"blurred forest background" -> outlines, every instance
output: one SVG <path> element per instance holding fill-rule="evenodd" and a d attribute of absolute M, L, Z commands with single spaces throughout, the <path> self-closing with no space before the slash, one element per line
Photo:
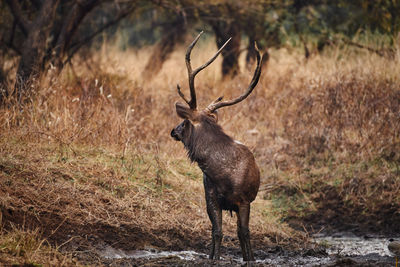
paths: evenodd
<path fill-rule="evenodd" d="M 222 71 L 223 75 L 236 75 L 239 70 L 238 59 L 241 52 L 246 52 L 246 61 L 251 62 L 254 58 L 254 41 L 266 51 L 270 48 L 293 47 L 303 47 L 306 59 L 313 54 L 322 52 L 327 45 L 349 45 L 368 50 L 381 56 L 393 57 L 394 47 L 399 29 L 399 17 L 400 5 L 398 1 L 392 0 L 367 1 L 363 0 L 349 1 L 315 1 L 301 0 L 275 1 L 271 0 L 237 1 L 181 1 L 153 0 L 147 1 L 131 0 L 117 1 L 97 0 L 64 1 L 50 0 L 42 1 L 38 0 L 26 1 L 5 0 L 0 4 L 1 24 L 0 34 L 1 50 L 0 82 L 4 82 L 15 77 L 15 67 L 17 73 L 16 90 L 21 90 L 28 79 L 52 67 L 60 71 L 67 64 L 71 64 L 71 58 L 77 53 L 88 56 L 88 47 L 99 48 L 101 43 L 110 39 L 117 40 L 119 48 L 140 47 L 157 44 L 154 50 L 152 60 L 146 67 L 147 73 L 157 73 L 176 45 L 183 42 L 187 33 L 199 29 L 209 30 L 215 37 L 218 48 L 231 36 L 232 40 L 223 54 Z M 16 60 L 10 66 L 9 61 L 12 59 Z M 372 35 L 374 43 L 369 42 Z"/>
<path fill-rule="evenodd" d="M 245 1 L 223 0 L 211 1 L 171 0 L 5 0 L 0 3 L 0 264 L 87 265 L 111 264 L 104 257 L 103 249 L 108 246 L 129 251 L 151 247 L 163 250 L 190 250 L 207 253 L 211 227 L 206 213 L 201 171 L 190 163 L 181 144 L 174 141 L 169 135 L 172 128 L 179 123 L 173 104 L 179 99 L 175 84 L 187 85 L 187 72 L 184 59 L 186 47 L 201 30 L 206 31 L 192 53 L 192 66 L 201 66 L 230 36 L 232 39 L 219 58 L 195 78 L 200 107 L 222 95 L 227 99 L 239 95 L 250 81 L 254 67 L 254 41 L 267 56 L 259 83 L 251 95 L 238 105 L 221 110 L 219 122 L 227 133 L 248 146 L 254 154 L 262 173 L 260 193 L 252 205 L 251 228 L 255 251 L 276 246 L 291 250 L 301 249 L 310 244 L 310 235 L 322 229 L 329 233 L 338 231 L 395 236 L 400 232 L 400 15 L 400 0 L 317 0 L 261 0 Z M 224 254 L 239 253 L 235 219 L 224 215 Z"/>

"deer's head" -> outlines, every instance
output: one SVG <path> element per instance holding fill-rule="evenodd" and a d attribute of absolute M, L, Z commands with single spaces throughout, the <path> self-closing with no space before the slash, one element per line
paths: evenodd
<path fill-rule="evenodd" d="M 193 132 L 197 126 L 205 122 L 210 122 L 216 124 L 218 120 L 217 110 L 223 107 L 233 105 L 242 101 L 251 93 L 257 84 L 261 73 L 262 59 L 256 45 L 257 66 L 250 84 L 245 93 L 234 99 L 227 101 L 223 101 L 223 96 L 218 98 L 201 111 L 197 109 L 196 95 L 194 83 L 194 79 L 197 74 L 213 62 L 221 52 L 230 40 L 229 38 L 222 47 L 217 51 L 215 55 L 211 58 L 203 65 L 194 70 L 192 70 L 190 59 L 190 55 L 193 48 L 199 39 L 203 32 L 202 31 L 188 47 L 185 58 L 188 72 L 190 95 L 190 100 L 188 100 L 182 92 L 180 86 L 177 84 L 177 89 L 178 93 L 185 102 L 186 105 L 180 102 L 175 103 L 177 115 L 184 120 L 171 131 L 171 135 L 176 141 L 181 141 L 185 144 L 187 144 Z"/>

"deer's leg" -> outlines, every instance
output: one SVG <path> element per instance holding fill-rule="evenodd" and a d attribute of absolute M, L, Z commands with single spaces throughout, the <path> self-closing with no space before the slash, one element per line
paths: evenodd
<path fill-rule="evenodd" d="M 241 226 L 240 215 L 238 211 L 237 213 L 237 233 L 240 244 L 241 249 L 243 258 L 244 261 L 248 261 L 247 256 L 247 254 L 245 248 L 245 241 L 242 236 L 241 231 Z"/>
<path fill-rule="evenodd" d="M 220 249 L 222 238 L 222 210 L 217 200 L 217 194 L 215 186 L 212 183 L 204 174 L 204 184 L 206 200 L 207 212 L 210 220 L 212 224 L 212 243 L 211 248 L 210 259 L 214 259 L 218 260 L 220 257 Z"/>
<path fill-rule="evenodd" d="M 239 207 L 237 214 L 238 219 L 237 224 L 237 230 L 238 236 L 240 243 L 244 261 L 254 261 L 254 256 L 252 250 L 250 241 L 249 222 L 250 208 L 250 204 L 240 204 Z"/>

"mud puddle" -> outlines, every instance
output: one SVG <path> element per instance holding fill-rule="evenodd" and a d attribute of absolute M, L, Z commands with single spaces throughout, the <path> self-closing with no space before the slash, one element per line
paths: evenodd
<path fill-rule="evenodd" d="M 314 241 L 319 244 L 325 248 L 327 253 L 331 255 L 357 256 L 361 256 L 371 254 L 376 254 L 383 257 L 386 256 L 390 256 L 390 253 L 388 249 L 389 239 L 385 237 L 373 237 L 371 236 L 361 237 L 345 235 L 337 235 L 335 236 L 318 236 L 314 237 Z"/>
<path fill-rule="evenodd" d="M 207 254 L 200 253 L 193 251 L 161 251 L 154 249 L 137 250 L 124 252 L 124 251 L 119 249 L 115 249 L 111 247 L 107 247 L 100 253 L 104 258 L 111 259 L 120 259 L 124 258 L 137 259 L 154 259 L 168 257 L 176 257 L 182 260 L 189 261 L 194 261 L 197 259 L 207 259 Z"/>
<path fill-rule="evenodd" d="M 395 260 L 391 257 L 387 248 L 388 242 L 388 238 L 382 237 L 360 237 L 349 235 L 344 235 L 324 236 L 318 235 L 313 238 L 314 242 L 319 245 L 317 249 L 311 249 L 300 251 L 289 251 L 279 247 L 269 248 L 265 250 L 254 250 L 256 261 L 251 265 L 256 266 L 343 266 L 343 264 L 347 266 L 389 266 L 393 264 Z M 125 251 L 107 246 L 101 251 L 100 256 L 116 264 L 115 260 L 119 261 L 120 265 L 131 264 L 138 266 L 144 265 L 149 266 L 169 265 L 180 266 L 208 266 L 212 265 L 223 266 L 241 266 L 243 262 L 240 255 L 236 255 L 233 253 L 224 253 L 220 261 L 216 262 L 209 260 L 206 254 L 194 251 L 163 251 L 150 248 L 132 251 Z"/>
<path fill-rule="evenodd" d="M 154 264 L 154 265 L 165 264 L 177 266 L 208 266 L 212 265 L 223 266 L 240 266 L 244 263 L 240 256 L 223 255 L 219 261 L 212 261 L 208 259 L 208 254 L 200 253 L 193 251 L 160 251 L 153 249 L 130 251 L 132 252 L 126 252 L 109 247 L 102 252 L 102 256 L 110 260 L 115 259 L 124 259 L 129 262 L 133 263 L 138 266 L 146 264 L 146 266 Z M 255 251 L 256 261 L 251 265 L 262 266 L 273 266 L 289 264 L 290 266 L 299 265 L 312 266 L 320 264 L 327 264 L 332 260 L 328 257 L 322 258 L 313 256 L 289 255 L 286 253 L 281 253 L 287 255 L 276 255 L 275 252 Z"/>

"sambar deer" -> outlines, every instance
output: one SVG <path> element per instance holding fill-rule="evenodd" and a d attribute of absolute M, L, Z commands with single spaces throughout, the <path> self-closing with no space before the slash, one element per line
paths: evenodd
<path fill-rule="evenodd" d="M 261 72 L 261 63 L 262 59 L 257 48 L 257 66 L 253 77 L 247 90 L 237 98 L 229 101 L 222 101 L 223 97 L 219 97 L 206 108 L 202 110 L 197 110 L 196 96 L 194 79 L 197 74 L 213 62 L 230 40 L 230 38 L 207 63 L 192 71 L 190 59 L 191 52 L 201 35 L 202 31 L 189 46 L 187 50 L 185 59 L 188 72 L 190 93 L 191 99 L 187 99 L 181 91 L 180 86 L 177 85 L 178 93 L 188 106 L 178 102 L 176 104 L 176 113 L 184 120 L 171 131 L 171 136 L 178 141 L 182 141 L 188 152 L 188 156 L 192 162 L 196 161 L 203 173 L 203 178 L 208 216 L 212 224 L 212 243 L 210 259 L 219 259 L 222 236 L 222 210 L 235 211 L 237 215 L 237 230 L 244 261 L 254 261 L 254 256 L 251 248 L 249 226 L 250 204 L 256 197 L 260 182 L 260 173 L 252 153 L 246 146 L 234 140 L 223 131 L 221 126 L 217 124 L 218 116 L 216 111 L 220 108 L 236 104 L 245 99 L 253 90 L 258 83 Z"/>

